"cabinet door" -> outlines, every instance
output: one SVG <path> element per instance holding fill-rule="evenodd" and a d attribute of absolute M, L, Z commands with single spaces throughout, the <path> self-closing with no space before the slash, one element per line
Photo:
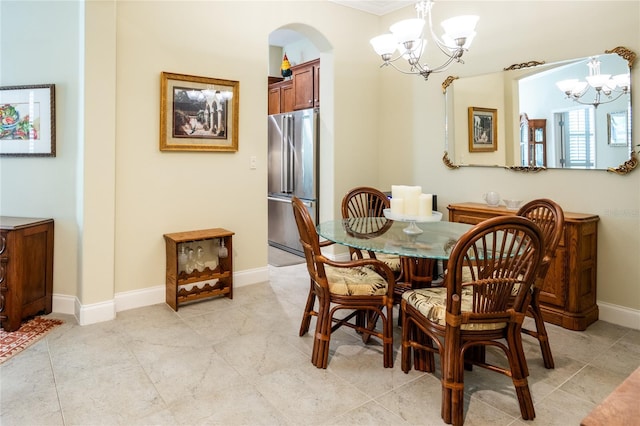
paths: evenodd
<path fill-rule="evenodd" d="M 292 83 L 281 87 L 280 100 L 280 109 L 282 113 L 290 112 L 294 110 L 294 88 Z"/>
<path fill-rule="evenodd" d="M 565 304 L 567 290 L 566 289 L 567 278 L 565 273 L 566 269 L 567 255 L 565 247 L 559 246 L 556 251 L 555 257 L 552 261 L 542 286 L 540 294 L 540 301 L 545 304 L 552 305 L 562 308 Z"/>
<path fill-rule="evenodd" d="M 268 91 L 268 113 L 269 115 L 273 114 L 277 114 L 281 112 L 281 87 L 270 87 Z"/>
<path fill-rule="evenodd" d="M 294 109 L 304 109 L 313 107 L 313 84 L 314 80 L 313 71 L 313 66 L 309 65 L 304 66 L 293 70 L 294 104 Z"/>

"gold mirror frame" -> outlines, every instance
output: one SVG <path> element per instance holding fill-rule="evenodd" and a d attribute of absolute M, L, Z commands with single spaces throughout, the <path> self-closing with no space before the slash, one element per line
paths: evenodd
<path fill-rule="evenodd" d="M 633 141 L 630 141 L 629 149 L 630 153 L 628 160 L 616 167 L 609 167 L 605 169 L 592 169 L 595 170 L 602 170 L 620 175 L 625 175 L 629 173 L 637 167 L 639 162 L 638 157 L 638 153 L 634 148 Z M 636 58 L 636 53 L 622 46 L 618 46 L 610 50 L 605 50 L 605 54 L 615 53 L 628 62 L 629 71 L 631 72 L 633 64 Z M 445 121 L 445 148 L 442 160 L 445 166 L 450 169 L 457 169 L 463 166 L 454 163 L 449 157 L 448 118 Z M 524 166 L 476 165 L 472 165 L 475 167 L 494 167 L 503 168 L 515 171 L 535 173 L 543 170 L 547 170 L 547 167 Z M 518 70 L 538 66 L 546 63 L 543 61 L 529 61 L 524 63 L 514 64 L 504 68 L 503 71 Z M 442 82 L 442 91 L 445 98 L 445 116 L 449 114 L 447 103 L 447 88 L 459 77 L 455 76 L 449 76 Z"/>

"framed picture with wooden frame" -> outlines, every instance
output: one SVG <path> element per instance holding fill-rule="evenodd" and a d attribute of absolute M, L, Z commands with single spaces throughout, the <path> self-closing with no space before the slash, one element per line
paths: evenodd
<path fill-rule="evenodd" d="M 213 151 L 234 152 L 238 151 L 239 86 L 238 81 L 162 72 L 161 77 L 160 143 L 160 151 Z"/>
<path fill-rule="evenodd" d="M 27 156 L 56 157 L 56 126 L 55 103 L 55 84 L 41 84 L 39 85 L 7 86 L 0 87 L 0 156 L 28 157 Z"/>
<path fill-rule="evenodd" d="M 468 107 L 468 114 L 469 150 L 469 152 L 491 152 L 497 150 L 497 109 L 474 107 Z"/>

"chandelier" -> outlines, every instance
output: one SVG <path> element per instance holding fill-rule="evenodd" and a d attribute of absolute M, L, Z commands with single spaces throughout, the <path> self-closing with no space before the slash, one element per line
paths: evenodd
<path fill-rule="evenodd" d="M 589 58 L 587 65 L 589 69 L 589 74 L 586 78 L 586 81 L 581 81 L 577 79 L 568 79 L 557 82 L 556 86 L 565 94 L 567 98 L 584 105 L 593 105 L 596 109 L 598 105 L 612 102 L 624 95 L 630 93 L 630 73 L 616 75 L 612 77 L 610 74 L 601 74 L 600 67 L 601 63 L 596 56 Z M 588 92 L 595 92 L 594 97 L 587 97 L 594 100 L 590 101 L 584 100 Z"/>
<path fill-rule="evenodd" d="M 433 6 L 433 0 L 421 0 L 416 3 L 417 18 L 403 20 L 394 24 L 390 28 L 391 34 L 385 34 L 372 38 L 370 42 L 374 49 L 381 57 L 383 61 L 381 67 L 390 65 L 397 70 L 405 74 L 420 74 L 426 81 L 431 74 L 444 71 L 454 62 L 464 63 L 461 58 L 468 49 L 476 33 L 475 28 L 479 17 L 474 15 L 457 16 L 446 20 L 441 23 L 445 33 L 440 40 L 435 34 L 432 24 L 431 10 Z M 432 67 L 425 63 L 421 63 L 421 57 L 425 50 L 427 43 L 425 36 L 429 34 L 438 48 L 446 57 L 445 62 L 436 67 Z M 394 63 L 401 59 L 406 60 L 406 64 L 402 68 Z M 397 49 L 397 55 L 393 56 Z"/>

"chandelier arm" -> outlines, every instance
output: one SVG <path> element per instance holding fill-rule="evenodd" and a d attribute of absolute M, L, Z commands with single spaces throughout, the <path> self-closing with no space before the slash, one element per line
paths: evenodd
<path fill-rule="evenodd" d="M 380 66 L 390 65 L 395 69 L 399 71 L 401 71 L 401 69 L 394 65 L 393 62 L 395 62 L 399 60 L 404 58 L 402 54 L 399 54 L 397 57 L 384 61 L 382 65 Z M 417 68 L 421 71 L 419 72 L 404 72 L 402 73 L 409 74 L 418 74 L 418 73 L 426 71 L 423 67 L 419 62 L 419 58 L 416 58 L 416 61 L 414 65 L 411 65 L 412 68 Z"/>
<path fill-rule="evenodd" d="M 449 68 L 450 65 L 455 61 L 464 64 L 464 61 L 458 57 L 454 56 L 449 56 L 449 58 L 446 62 L 439 66 L 430 70 L 430 72 L 434 73 L 441 72 Z"/>
<path fill-rule="evenodd" d="M 433 29 L 431 10 L 431 8 L 429 8 L 427 13 L 429 29 L 430 34 L 432 39 L 436 45 L 442 53 L 450 58 L 455 59 L 459 59 L 464 52 L 468 50 L 461 47 L 461 46 L 456 48 L 455 52 L 452 53 L 450 47 L 443 43 L 440 39 L 435 33 Z"/>
<path fill-rule="evenodd" d="M 578 96 L 572 96 L 568 97 L 577 103 L 584 105 L 591 105 L 595 107 L 600 106 L 598 105 L 610 103 L 615 101 L 628 92 L 623 91 L 617 92 L 619 91 L 612 91 L 610 95 L 604 95 L 609 99 L 602 101 L 601 98 L 602 92 L 596 90 L 596 95 L 593 101 L 591 102 L 582 101 L 581 98 L 585 95 L 588 90 L 584 90 L 583 93 Z M 617 96 L 612 98 L 612 93 L 617 93 Z"/>
<path fill-rule="evenodd" d="M 389 65 L 396 70 L 404 74 L 411 75 L 423 75 L 423 73 L 428 72 L 428 70 L 424 70 L 420 64 L 416 64 L 420 66 L 417 66 L 418 70 L 408 71 L 403 70 L 395 65 L 394 63 L 390 62 L 386 62 L 381 65 L 381 67 L 384 66 Z M 416 69 L 416 66 L 412 67 Z"/>

